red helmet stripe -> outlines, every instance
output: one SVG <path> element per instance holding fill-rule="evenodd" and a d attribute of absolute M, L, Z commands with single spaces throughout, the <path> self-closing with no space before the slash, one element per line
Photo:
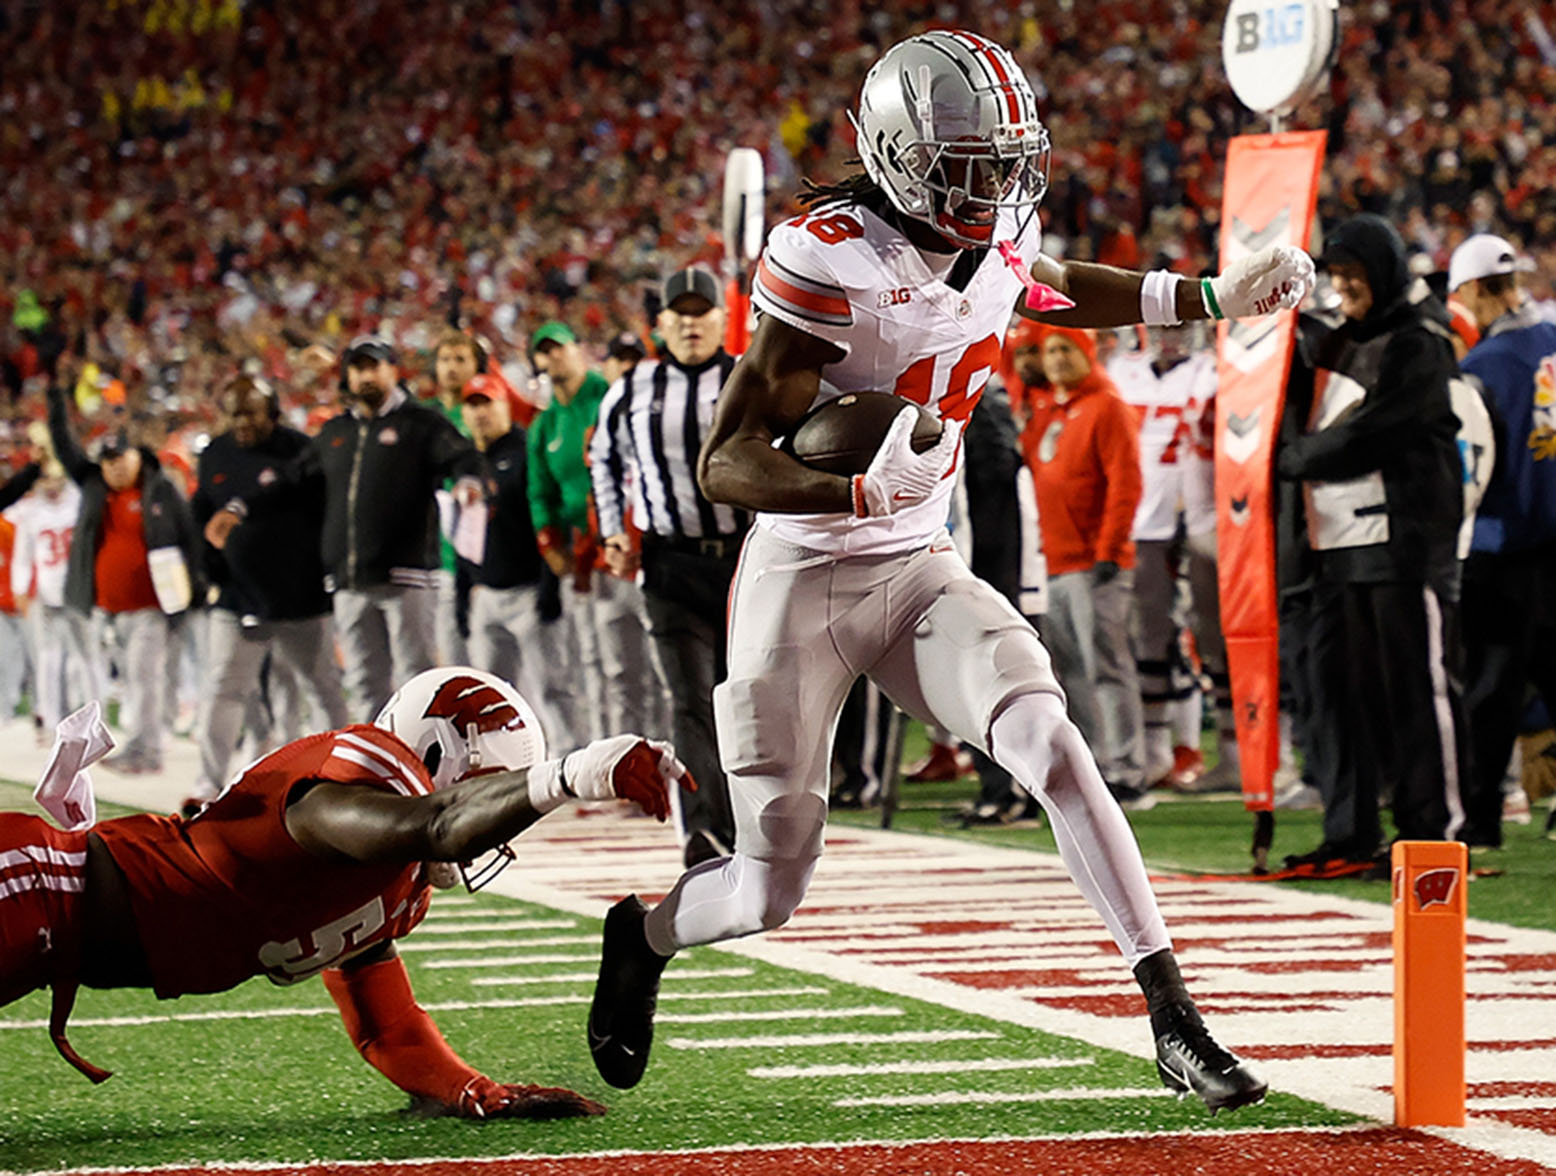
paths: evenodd
<path fill-rule="evenodd" d="M 1007 108 L 1007 113 L 1011 120 L 1017 122 L 1023 121 L 1015 88 L 1008 72 L 1000 59 L 1000 51 L 998 47 L 985 39 L 963 31 L 951 31 L 950 35 L 973 49 L 975 57 L 982 56 L 985 65 L 997 80 L 996 89 L 1003 93 Z"/>

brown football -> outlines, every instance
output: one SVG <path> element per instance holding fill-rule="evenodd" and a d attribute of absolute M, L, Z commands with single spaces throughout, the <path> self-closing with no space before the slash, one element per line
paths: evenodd
<path fill-rule="evenodd" d="M 894 394 L 877 392 L 854 392 L 841 395 L 812 409 L 783 440 L 781 448 L 811 468 L 846 476 L 865 473 L 892 423 L 904 407 L 914 409 L 917 414 L 911 444 L 916 452 L 923 452 L 935 444 L 941 434 L 941 422 L 922 407 Z"/>

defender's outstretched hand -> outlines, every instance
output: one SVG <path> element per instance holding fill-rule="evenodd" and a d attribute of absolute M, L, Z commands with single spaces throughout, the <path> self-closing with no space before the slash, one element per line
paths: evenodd
<path fill-rule="evenodd" d="M 1315 263 L 1306 252 L 1294 246 L 1283 244 L 1261 249 L 1234 262 L 1216 277 L 1202 280 L 1201 289 L 1206 310 L 1213 319 L 1235 319 L 1260 316 L 1297 307 L 1314 286 L 1316 279 Z"/>
<path fill-rule="evenodd" d="M 547 761 L 531 770 L 531 799 L 543 791 L 548 800 L 559 793 L 581 799 L 597 800 L 619 798 L 635 801 L 649 814 L 662 821 L 670 814 L 669 789 L 684 782 L 695 791 L 696 785 L 668 743 L 647 740 L 637 735 L 619 735 L 593 742 L 569 754 L 561 761 Z M 555 805 L 535 805 L 542 812 Z"/>
<path fill-rule="evenodd" d="M 605 1106 L 571 1090 L 523 1084 L 502 1084 L 480 1075 L 470 1081 L 453 1104 L 426 1097 L 414 1098 L 408 1112 L 421 1118 L 454 1117 L 470 1119 L 515 1118 L 546 1120 L 606 1114 Z"/>
<path fill-rule="evenodd" d="M 962 427 L 960 422 L 949 420 L 943 422 L 941 436 L 933 446 L 919 454 L 912 448 L 912 436 L 918 414 L 912 406 L 906 405 L 893 422 L 865 473 L 853 477 L 853 500 L 856 517 L 883 517 L 920 503 L 929 497 L 950 469 L 955 458 Z"/>

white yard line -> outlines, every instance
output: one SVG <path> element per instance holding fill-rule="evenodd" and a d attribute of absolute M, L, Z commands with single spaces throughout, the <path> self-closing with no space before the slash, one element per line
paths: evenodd
<path fill-rule="evenodd" d="M 1162 1087 L 1144 1088 L 1086 1088 L 1082 1087 L 1017 1092 L 969 1091 L 948 1091 L 901 1095 L 854 1097 L 835 1100 L 833 1105 L 840 1108 L 879 1106 L 895 1106 L 900 1107 L 979 1104 L 984 1105 L 1007 1103 L 1035 1103 L 1063 1101 L 1173 1097 L 1175 1093 Z"/>
<path fill-rule="evenodd" d="M 1074 1058 L 1041 1057 L 1025 1058 L 991 1058 L 956 1060 L 907 1060 L 879 1063 L 857 1063 L 752 1067 L 746 1071 L 749 1076 L 761 1079 L 786 1079 L 899 1074 L 910 1075 L 938 1073 L 958 1074 L 963 1073 L 1038 1070 L 1091 1066 L 1095 1060 L 1089 1056 Z"/>
<path fill-rule="evenodd" d="M 915 1031 L 910 1030 L 884 1033 L 833 1033 L 774 1035 L 757 1035 L 727 1038 L 698 1038 L 676 1037 L 667 1039 L 665 1045 L 680 1050 L 809 1048 L 835 1045 L 876 1046 L 955 1041 L 996 1039 L 1001 1035 L 995 1032 L 966 1030 Z"/>

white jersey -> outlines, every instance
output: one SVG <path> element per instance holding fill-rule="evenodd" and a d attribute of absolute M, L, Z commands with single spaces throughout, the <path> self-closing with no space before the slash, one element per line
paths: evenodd
<path fill-rule="evenodd" d="M 962 291 L 949 285 L 902 233 L 865 208 L 844 204 L 830 204 L 778 226 L 770 235 L 753 283 L 752 300 L 758 310 L 839 347 L 845 356 L 823 370 L 819 402 L 848 392 L 889 391 L 924 406 L 940 418 L 965 422 L 1000 360 L 1002 342 L 1023 284 L 995 249 L 986 252 Z M 840 555 L 897 553 L 926 545 L 946 525 L 954 481 L 949 476 L 925 502 L 882 519 L 859 519 L 848 513 L 807 514 L 761 513 L 756 522 L 788 543 Z M 1015 243 L 1022 264 L 1029 268 L 1038 253 L 1042 235 L 1035 215 Z M 1006 209 L 996 223 L 994 241 L 1013 239 L 1019 221 Z"/>
<path fill-rule="evenodd" d="M 34 595 L 39 603 L 52 607 L 63 607 L 65 579 L 72 535 L 80 513 L 81 492 L 74 482 L 67 481 L 57 495 L 49 497 L 35 491 L 16 506 L 10 516 L 17 526 L 11 568 L 12 591 L 15 596 Z"/>
<path fill-rule="evenodd" d="M 1190 535 L 1216 530 L 1212 444 L 1217 376 L 1216 354 L 1202 349 L 1159 376 L 1148 354 L 1137 352 L 1115 355 L 1106 367 L 1122 399 L 1135 410 L 1140 422 L 1139 444 L 1143 494 L 1133 524 L 1133 540 L 1169 540 L 1175 535 L 1180 514 Z"/>

